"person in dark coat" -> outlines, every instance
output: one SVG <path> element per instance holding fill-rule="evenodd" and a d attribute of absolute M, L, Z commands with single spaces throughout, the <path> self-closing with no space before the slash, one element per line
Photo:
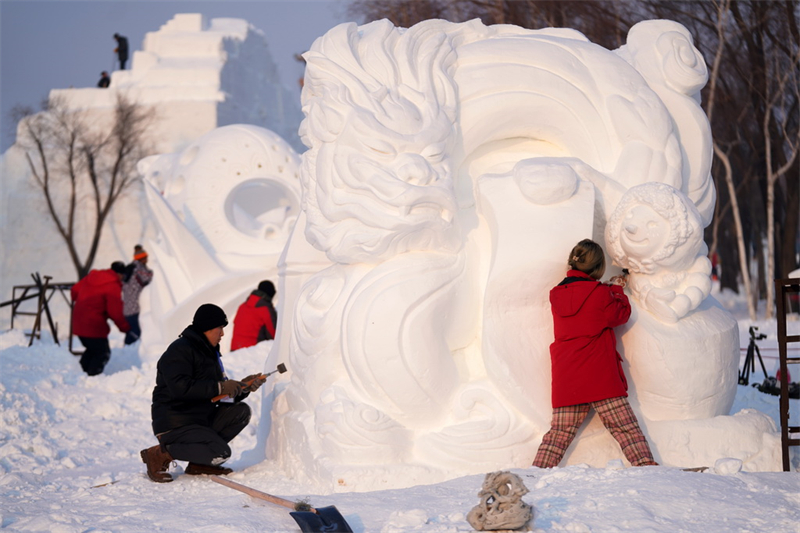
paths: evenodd
<path fill-rule="evenodd" d="M 594 242 L 585 238 L 575 246 L 569 255 L 567 277 L 549 293 L 554 323 L 554 341 L 550 347 L 552 371 L 552 400 L 553 412 L 550 430 L 545 434 L 532 466 L 543 468 L 555 467 L 559 464 L 590 409 L 594 408 L 607 428 L 620 445 L 624 455 L 633 466 L 656 465 L 647 441 L 627 400 L 627 383 L 622 366 L 622 360 L 616 349 L 616 338 L 613 328 L 625 324 L 630 317 L 631 306 L 623 290 L 626 284 L 625 276 L 614 276 L 610 285 L 599 282 L 605 270 L 605 260 L 602 248 Z"/>
<path fill-rule="evenodd" d="M 240 305 L 235 316 L 231 350 L 253 346 L 261 341 L 274 339 L 277 321 L 277 313 L 273 305 L 272 300 L 276 292 L 274 285 L 271 281 L 265 280 L 259 283 L 257 290 L 253 291 L 245 302 Z"/>
<path fill-rule="evenodd" d="M 191 475 L 210 474 L 225 475 L 233 471 L 221 465 L 232 455 L 228 443 L 246 427 L 250 420 L 251 412 L 249 406 L 241 401 L 265 382 L 253 374 L 243 380 L 251 385 L 227 378 L 219 351 L 219 343 L 224 334 L 223 328 L 228 324 L 224 310 L 213 304 L 203 304 L 197 309 L 192 322 L 166 350 L 157 363 L 156 383 L 152 397 L 152 427 L 159 444 L 140 452 L 141 459 L 147 466 L 148 477 L 154 482 L 170 482 L 174 479 L 167 471 L 173 460 L 189 461 L 184 473 Z M 219 395 L 226 395 L 221 401 L 213 401 Z"/>
<path fill-rule="evenodd" d="M 122 286 L 121 282 L 125 269 L 124 262 L 114 262 L 108 270 L 92 270 L 82 279 L 71 288 L 72 310 L 72 334 L 77 335 L 85 349 L 80 359 L 81 368 L 90 376 L 101 374 L 110 358 L 111 353 L 108 338 L 110 330 L 107 320 L 111 318 L 121 332 L 128 332 L 130 327 L 124 317 L 121 293 Z"/>
<path fill-rule="evenodd" d="M 127 334 L 124 341 L 126 345 L 132 344 L 140 338 L 141 332 L 139 320 L 140 308 L 139 302 L 141 290 L 151 282 L 153 275 L 153 271 L 147 267 L 148 255 L 141 244 L 137 244 L 134 248 L 133 262 L 126 266 L 122 291 L 123 297 L 124 315 L 131 328 Z"/>
<path fill-rule="evenodd" d="M 101 74 L 101 77 L 97 84 L 98 89 L 99 88 L 108 88 L 110 84 L 110 77 L 107 71 L 103 71 Z"/>
<path fill-rule="evenodd" d="M 126 37 L 119 34 L 115 33 L 113 37 L 117 42 L 117 47 L 114 51 L 117 53 L 120 65 L 120 70 L 125 70 L 125 66 L 129 56 L 128 47 L 128 41 Z"/>

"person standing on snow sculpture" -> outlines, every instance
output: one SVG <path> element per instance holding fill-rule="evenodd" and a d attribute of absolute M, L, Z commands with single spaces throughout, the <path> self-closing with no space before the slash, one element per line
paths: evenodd
<path fill-rule="evenodd" d="M 274 339 L 277 321 L 277 313 L 273 305 L 272 300 L 276 292 L 274 285 L 271 281 L 265 280 L 259 283 L 257 290 L 253 291 L 245 302 L 240 305 L 235 316 L 231 350 L 253 346 L 261 341 Z"/>
<path fill-rule="evenodd" d="M 117 53 L 120 66 L 120 70 L 125 70 L 126 63 L 129 57 L 128 52 L 128 41 L 126 37 L 116 33 L 112 36 L 117 42 L 117 47 L 114 51 Z"/>
<path fill-rule="evenodd" d="M 154 272 L 147 267 L 148 254 L 140 244 L 136 244 L 134 248 L 133 262 L 126 266 L 125 275 L 123 279 L 123 293 L 124 315 L 131 328 L 126 335 L 125 340 L 126 345 L 132 344 L 140 338 L 141 332 L 139 321 L 140 307 L 139 302 L 140 294 L 144 287 L 151 282 Z"/>
<path fill-rule="evenodd" d="M 543 468 L 555 467 L 559 464 L 591 408 L 595 409 L 606 427 L 619 444 L 624 455 L 633 466 L 656 465 L 649 446 L 627 399 L 627 382 L 622 369 L 622 360 L 616 349 L 616 338 L 613 328 L 627 323 L 632 307 L 623 291 L 626 281 L 624 276 L 614 276 L 610 285 L 599 282 L 605 270 L 605 258 L 601 246 L 586 238 L 575 246 L 569 256 L 567 277 L 549 293 L 554 323 L 555 340 L 550 346 L 552 370 L 552 400 L 553 412 L 550 430 L 545 434 L 532 466 Z"/>
<path fill-rule="evenodd" d="M 232 454 L 228 443 L 242 431 L 250 421 L 251 409 L 243 400 L 264 383 L 265 379 L 253 374 L 243 379 L 251 385 L 227 378 L 219 351 L 219 343 L 224 334 L 223 328 L 228 324 L 224 310 L 213 304 L 203 304 L 197 309 L 192 322 L 166 350 L 158 361 L 156 383 L 152 397 L 152 429 L 160 444 L 141 451 L 140 455 L 147 468 L 147 476 L 154 482 L 170 482 L 174 479 L 167 471 L 173 460 L 189 461 L 184 473 L 191 475 L 211 474 L 224 475 L 231 473 L 231 469 L 221 466 Z M 227 396 L 218 402 L 212 400 L 219 395 Z"/>
<path fill-rule="evenodd" d="M 73 304 L 72 334 L 77 335 L 85 349 L 80 359 L 81 368 L 90 376 L 101 374 L 110 358 L 111 353 L 108 338 L 110 331 L 107 320 L 111 318 L 121 332 L 128 332 L 130 328 L 123 314 L 123 305 L 121 295 L 121 281 L 125 271 L 125 264 L 119 261 L 111 264 L 111 269 L 101 270 L 92 270 L 71 288 L 71 297 Z"/>

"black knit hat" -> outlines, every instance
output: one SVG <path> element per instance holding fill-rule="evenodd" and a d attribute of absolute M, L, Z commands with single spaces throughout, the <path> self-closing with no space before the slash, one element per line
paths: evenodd
<path fill-rule="evenodd" d="M 227 318 L 223 310 L 219 307 L 213 304 L 208 303 L 200 306 L 195 313 L 192 324 L 195 329 L 201 332 L 205 332 L 221 326 L 227 326 L 228 324 Z"/>
<path fill-rule="evenodd" d="M 126 267 L 125 263 L 124 263 L 120 261 L 116 261 L 111 264 L 111 270 L 119 274 L 125 274 Z"/>
<path fill-rule="evenodd" d="M 258 288 L 259 291 L 264 293 L 270 298 L 274 296 L 276 292 L 275 286 L 272 282 L 268 280 L 264 280 L 259 283 Z"/>

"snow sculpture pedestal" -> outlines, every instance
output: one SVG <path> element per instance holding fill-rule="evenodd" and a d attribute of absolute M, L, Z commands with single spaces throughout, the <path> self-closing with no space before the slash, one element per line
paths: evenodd
<path fill-rule="evenodd" d="M 582 238 L 593 238 L 611 252 L 609 277 L 630 261 L 652 266 L 632 273 L 634 318 L 620 334 L 635 409 L 660 462 L 683 465 L 694 457 L 735 456 L 754 469 L 778 469 L 774 428 L 766 415 L 754 412 L 729 416 L 739 354 L 736 323 L 708 298 L 701 229 L 712 219 L 715 193 L 709 173 L 712 145 L 708 123 L 698 104 L 707 69 L 684 27 L 668 21 L 647 21 L 632 27 L 627 45 L 613 52 L 588 42 L 580 33 L 565 29 L 527 30 L 511 26 L 486 27 L 478 21 L 456 24 L 434 19 L 402 30 L 383 20 L 359 27 L 343 23 L 318 39 L 307 54 L 301 134 L 308 147 L 302 164 L 303 210 L 279 264 L 285 295 L 279 334 L 270 359 L 286 362 L 291 373 L 276 386 L 266 453 L 291 475 L 312 480 L 323 490 L 373 490 L 435 482 L 457 476 L 530 465 L 550 421 L 550 354 L 553 327 L 547 294 L 565 276 L 568 251 Z M 622 456 L 619 446 L 590 422 L 581 432 L 565 461 L 603 465 Z M 748 435 L 738 448 L 725 447 L 735 433 Z M 685 453 L 687 441 L 698 448 Z"/>

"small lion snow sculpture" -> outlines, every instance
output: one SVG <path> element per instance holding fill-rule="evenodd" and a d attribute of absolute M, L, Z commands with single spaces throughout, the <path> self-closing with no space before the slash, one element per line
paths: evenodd
<path fill-rule="evenodd" d="M 694 205 L 682 192 L 666 184 L 652 182 L 630 188 L 621 199 L 607 224 L 606 237 L 609 252 L 615 263 L 630 270 L 630 287 L 633 295 L 640 305 L 665 323 L 674 323 L 696 308 L 709 294 L 711 287 L 710 275 L 711 269 L 703 239 L 701 218 Z"/>

